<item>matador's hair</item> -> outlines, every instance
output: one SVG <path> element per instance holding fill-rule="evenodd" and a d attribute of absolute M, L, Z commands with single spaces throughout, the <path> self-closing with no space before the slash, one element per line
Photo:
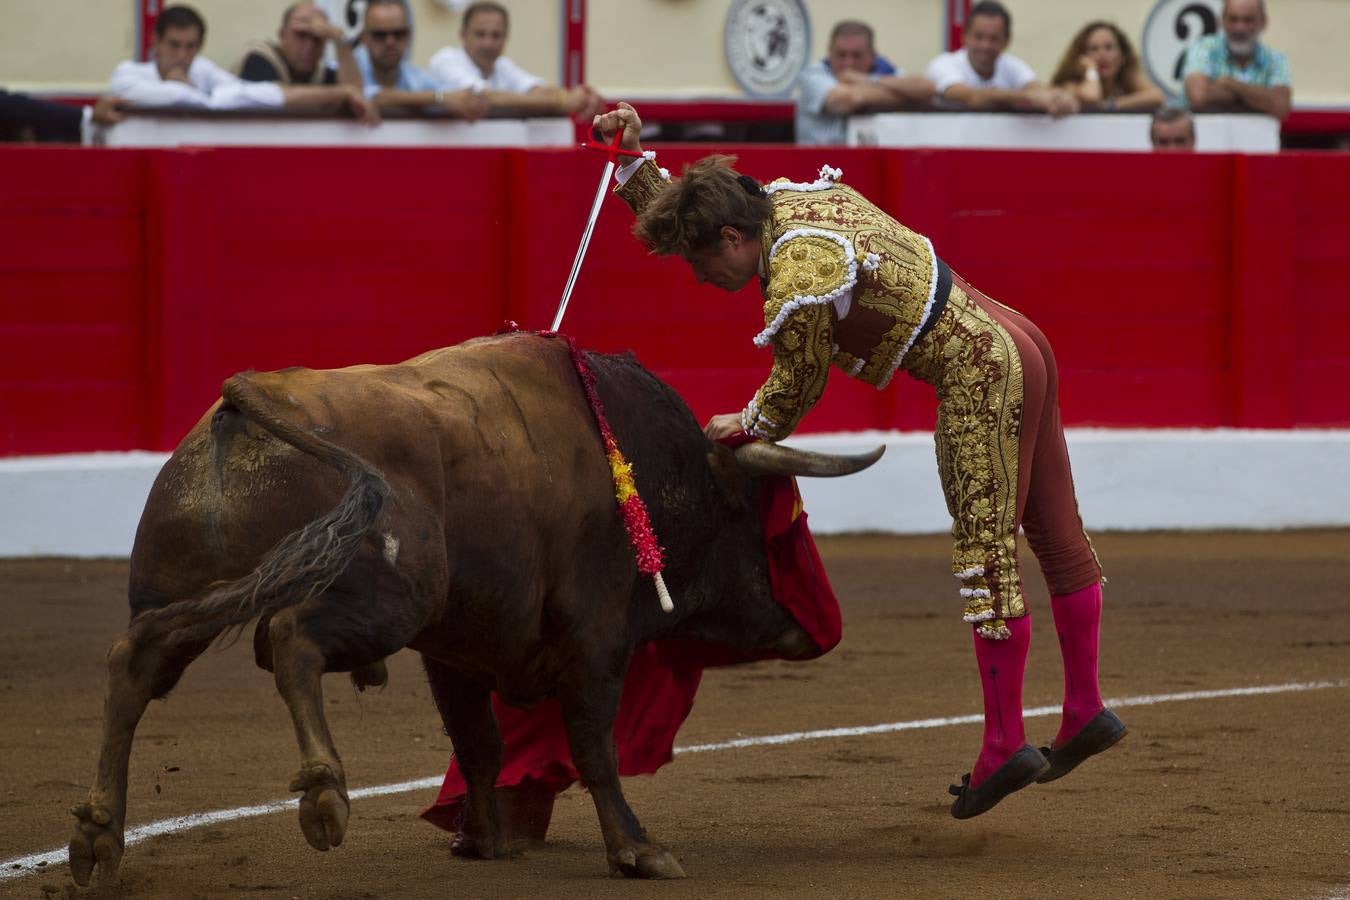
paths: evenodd
<path fill-rule="evenodd" d="M 634 227 L 634 234 L 655 254 L 684 256 L 716 245 L 720 240 L 720 229 L 725 226 L 736 228 L 748 238 L 758 238 L 771 212 L 771 202 L 754 180 L 735 171 L 732 167 L 736 160 L 735 156 L 711 155 L 685 167 L 682 175 L 657 195 L 640 214 Z"/>

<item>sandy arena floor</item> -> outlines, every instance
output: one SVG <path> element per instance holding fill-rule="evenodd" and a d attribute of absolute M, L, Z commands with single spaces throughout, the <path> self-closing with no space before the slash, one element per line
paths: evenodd
<path fill-rule="evenodd" d="M 76 892 L 63 860 L 32 870 L 18 860 L 64 846 L 74 821 L 66 809 L 86 793 L 96 759 L 106 647 L 126 622 L 125 562 L 0 561 L 0 710 L 0 898 L 80 896 L 306 898 L 529 897 L 941 897 L 1350 898 L 1350 532 L 1096 536 L 1109 579 L 1102 651 L 1103 693 L 1142 699 L 1118 710 L 1133 731 L 1121 745 L 1059 782 L 1026 789 L 983 817 L 961 823 L 948 816 L 946 786 L 975 760 L 981 727 L 962 724 L 681 755 L 657 776 L 627 780 L 628 799 L 651 834 L 672 848 L 691 877 L 680 883 L 643 884 L 607 879 L 599 827 L 589 798 L 575 787 L 560 798 L 548 844 L 509 862 L 465 862 L 448 855 L 448 836 L 416 818 L 434 788 L 355 800 L 345 845 L 324 855 L 306 845 L 292 810 L 197 827 L 129 846 L 119 886 Z M 942 539 L 869 536 L 819 542 L 844 608 L 844 643 L 820 662 L 772 663 L 709 672 L 680 746 L 744 737 L 968 715 L 981 710 L 968 629 L 960 621 Z M 248 640 L 196 662 L 167 702 L 153 704 L 140 726 L 132 759 L 128 825 L 281 800 L 299 759 L 289 719 L 268 674 L 253 667 Z M 329 720 L 354 789 L 440 775 L 450 754 L 415 658 L 405 651 L 390 660 L 391 683 L 382 693 L 355 695 L 344 675 L 326 679 Z M 1028 708 L 1059 703 L 1061 678 L 1051 619 L 1034 568 L 1029 566 L 1036 622 L 1025 697 Z M 1284 685 L 1282 691 L 1195 700 L 1148 696 Z M 1045 743 L 1058 723 L 1048 715 L 1027 720 L 1030 740 Z"/>

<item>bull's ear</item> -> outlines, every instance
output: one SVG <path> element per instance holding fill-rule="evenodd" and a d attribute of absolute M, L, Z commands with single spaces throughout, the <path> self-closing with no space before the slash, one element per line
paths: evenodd
<path fill-rule="evenodd" d="M 734 451 L 721 443 L 714 442 L 706 457 L 713 480 L 725 503 L 733 510 L 739 512 L 747 508 L 747 488 L 746 477 L 737 461 Z"/>

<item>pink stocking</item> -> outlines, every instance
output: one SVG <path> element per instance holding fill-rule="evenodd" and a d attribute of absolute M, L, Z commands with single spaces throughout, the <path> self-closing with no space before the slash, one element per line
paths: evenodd
<path fill-rule="evenodd" d="M 1011 636 L 1003 640 L 987 639 L 974 632 L 975 651 L 983 690 L 985 723 L 982 749 L 971 775 L 970 787 L 977 787 L 1026 743 L 1022 715 L 1022 687 L 1031 634 L 1030 616 L 1005 620 Z"/>
<path fill-rule="evenodd" d="M 1098 682 L 1098 653 L 1102 598 L 1100 583 L 1094 584 L 1069 594 L 1051 597 L 1051 605 L 1063 660 L 1065 684 L 1061 726 L 1054 742 L 1055 747 L 1061 746 L 1077 734 L 1104 706 Z"/>

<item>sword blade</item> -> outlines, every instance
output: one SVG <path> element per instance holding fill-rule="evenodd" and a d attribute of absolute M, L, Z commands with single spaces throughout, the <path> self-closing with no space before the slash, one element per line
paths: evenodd
<path fill-rule="evenodd" d="M 598 186 L 586 225 L 558 308 L 555 314 L 550 330 L 555 332 L 559 329 L 581 267 L 612 176 L 616 167 L 614 161 L 608 161 L 606 165 Z"/>

